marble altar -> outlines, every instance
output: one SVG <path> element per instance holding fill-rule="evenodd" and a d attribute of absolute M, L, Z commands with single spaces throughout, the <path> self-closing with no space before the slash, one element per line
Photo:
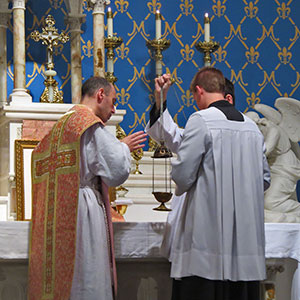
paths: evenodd
<path fill-rule="evenodd" d="M 118 300 L 165 300 L 170 299 L 171 287 L 171 281 L 169 277 L 169 262 L 159 255 L 159 249 L 165 226 L 165 222 L 122 222 L 114 224 L 116 257 L 117 261 L 119 293 Z M 25 300 L 27 287 L 28 241 L 29 221 L 17 222 L 0 222 L 0 300 Z M 281 272 L 290 265 L 291 272 L 285 276 L 288 281 L 284 291 L 281 291 L 282 296 L 275 299 L 280 300 L 300 300 L 300 224 L 291 224 L 283 223 L 279 224 L 267 223 L 265 227 L 266 233 L 266 249 L 267 267 L 269 275 L 273 275 L 277 272 Z M 276 282 L 276 291 L 280 289 L 280 282 L 273 278 L 268 278 L 265 283 L 270 284 Z M 284 261 L 290 259 L 289 264 Z M 262 299 L 268 299 L 262 295 Z"/>

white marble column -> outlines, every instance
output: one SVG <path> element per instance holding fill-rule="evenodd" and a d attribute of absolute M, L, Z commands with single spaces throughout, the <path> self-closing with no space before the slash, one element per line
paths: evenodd
<path fill-rule="evenodd" d="M 25 0 L 13 0 L 13 50 L 14 72 L 14 88 L 9 100 L 10 105 L 32 103 L 32 98 L 26 91 L 26 75 L 25 66 L 26 62 L 25 43 Z"/>
<path fill-rule="evenodd" d="M 72 103 L 76 104 L 80 102 L 81 97 L 82 77 L 81 51 L 81 39 L 80 41 L 81 33 L 81 25 L 85 20 L 85 15 L 67 15 L 66 22 L 70 25 L 71 41 L 71 83 L 72 99 Z"/>
<path fill-rule="evenodd" d="M 104 40 L 105 36 L 104 31 L 104 26 L 105 28 L 104 22 L 105 6 L 110 3 L 110 1 L 104 0 L 90 0 L 89 5 L 93 7 L 93 46 L 94 68 L 94 76 L 100 76 L 104 77 L 105 73 L 105 55 Z"/>
<path fill-rule="evenodd" d="M 6 33 L 8 25 L 9 17 L 10 19 L 11 14 L 10 10 L 7 9 L 6 11 L 0 11 L 0 46 L 1 44 L 0 51 L 0 107 L 2 107 L 7 101 L 7 35 Z"/>

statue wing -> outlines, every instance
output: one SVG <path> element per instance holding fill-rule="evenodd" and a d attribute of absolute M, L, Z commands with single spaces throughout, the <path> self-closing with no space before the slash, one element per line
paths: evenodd
<path fill-rule="evenodd" d="M 281 113 L 279 112 L 275 109 L 274 108 L 264 104 L 256 104 L 255 106 L 254 104 L 254 109 L 263 115 L 269 120 L 276 124 L 277 125 L 281 122 L 282 118 Z"/>
<path fill-rule="evenodd" d="M 292 98 L 288 98 L 280 97 L 282 98 L 277 98 L 275 101 L 275 106 L 280 112 L 282 116 L 281 122 L 280 122 L 279 126 L 285 130 L 289 136 L 292 142 L 296 142 L 296 143 L 300 141 L 300 101 Z"/>

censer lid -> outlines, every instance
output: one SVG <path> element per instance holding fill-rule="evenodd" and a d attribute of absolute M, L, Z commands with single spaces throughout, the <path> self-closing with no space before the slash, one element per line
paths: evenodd
<path fill-rule="evenodd" d="M 153 158 L 168 158 L 173 156 L 171 151 L 165 146 L 163 141 L 161 141 L 159 146 L 156 148 L 152 157 Z"/>

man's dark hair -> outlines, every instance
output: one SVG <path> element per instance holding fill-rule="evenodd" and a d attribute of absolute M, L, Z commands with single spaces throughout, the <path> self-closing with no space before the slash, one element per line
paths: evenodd
<path fill-rule="evenodd" d="M 220 93 L 224 94 L 225 86 L 225 79 L 221 71 L 215 68 L 211 67 L 203 67 L 197 72 L 192 81 L 190 87 L 190 89 L 193 93 L 196 89 L 196 85 L 202 88 L 207 92 L 212 93 Z"/>
<path fill-rule="evenodd" d="M 229 80 L 230 79 L 225 78 L 225 89 L 224 96 L 226 97 L 227 94 L 230 94 L 232 97 L 233 101 L 233 105 L 235 105 L 235 91 L 233 83 Z"/>
<path fill-rule="evenodd" d="M 86 95 L 90 97 L 91 97 L 101 88 L 103 88 L 106 95 L 108 95 L 111 89 L 111 83 L 106 79 L 102 77 L 93 76 L 95 77 L 91 77 L 85 81 L 85 82 L 82 86 L 82 91 L 81 89 L 82 95 L 82 100 Z"/>

